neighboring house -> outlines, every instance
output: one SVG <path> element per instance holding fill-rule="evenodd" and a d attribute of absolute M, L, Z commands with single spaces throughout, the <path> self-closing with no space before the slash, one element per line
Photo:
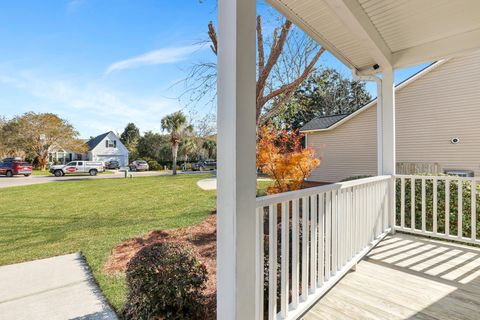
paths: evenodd
<path fill-rule="evenodd" d="M 127 149 L 120 140 L 115 133 L 111 131 L 90 139 L 87 143 L 89 149 L 88 156 L 88 160 L 95 161 L 101 161 L 105 162 L 115 160 L 119 162 L 121 166 L 127 166 L 129 163 L 129 154 Z"/>
<path fill-rule="evenodd" d="M 89 150 L 87 154 L 78 154 L 65 150 L 60 147 L 53 148 L 49 153 L 49 162 L 65 163 L 70 161 L 79 160 L 101 161 L 106 162 L 114 160 L 118 161 L 121 166 L 127 166 L 129 163 L 129 154 L 127 149 L 114 132 L 109 132 L 105 133 L 86 141 Z"/>
<path fill-rule="evenodd" d="M 424 173 L 444 172 L 448 170 L 468 170 L 480 176 L 480 92 L 479 88 L 480 78 L 480 51 L 466 56 L 457 57 L 434 63 L 396 87 L 396 143 L 397 173 Z M 336 182 L 351 176 L 370 175 L 377 175 L 377 104 L 375 99 L 352 114 L 317 118 L 306 124 L 300 131 L 306 135 L 307 145 L 312 146 L 322 157 L 321 165 L 311 174 L 309 181 Z"/>
<path fill-rule="evenodd" d="M 70 151 L 65 149 L 60 146 L 53 146 L 50 148 L 48 160 L 50 164 L 51 163 L 64 164 L 71 161 L 80 160 L 88 160 L 88 155 L 86 154 L 81 154 Z"/>

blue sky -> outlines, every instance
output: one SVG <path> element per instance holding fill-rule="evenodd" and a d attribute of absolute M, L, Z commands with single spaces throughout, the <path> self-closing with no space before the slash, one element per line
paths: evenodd
<path fill-rule="evenodd" d="M 121 131 L 128 122 L 135 122 L 142 131 L 152 130 L 160 132 L 160 119 L 165 115 L 184 107 L 184 102 L 177 99 L 183 90 L 181 86 L 171 86 L 185 77 L 191 65 L 196 62 L 213 60 L 213 56 L 207 47 L 197 44 L 206 37 L 205 31 L 208 21 L 217 19 L 213 0 L 202 4 L 197 0 L 170 1 L 166 0 L 52 0 L 46 1 L 30 0 L 0 1 L 0 114 L 9 117 L 29 111 L 56 113 L 70 121 L 84 138 L 110 130 Z M 328 53 L 322 57 L 322 64 L 337 68 L 346 75 L 350 75 L 349 70 Z M 423 66 L 397 71 L 396 81 L 401 81 Z M 212 107 L 202 105 L 198 106 L 198 116 L 211 111 Z M 374 85 L 368 85 L 372 95 L 376 95 Z"/>

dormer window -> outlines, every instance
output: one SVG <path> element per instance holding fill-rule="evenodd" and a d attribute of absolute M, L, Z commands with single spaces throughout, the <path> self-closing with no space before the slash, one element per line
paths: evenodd
<path fill-rule="evenodd" d="M 109 139 L 105 140 L 105 144 L 106 148 L 116 148 L 116 140 L 107 140 Z"/>

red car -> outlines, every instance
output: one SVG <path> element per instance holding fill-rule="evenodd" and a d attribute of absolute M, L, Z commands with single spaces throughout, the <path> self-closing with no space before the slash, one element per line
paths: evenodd
<path fill-rule="evenodd" d="M 0 162 L 0 175 L 5 175 L 8 177 L 12 177 L 15 175 L 23 175 L 27 177 L 31 175 L 32 173 L 32 165 L 26 162 L 20 161 L 8 161 L 4 162 Z"/>

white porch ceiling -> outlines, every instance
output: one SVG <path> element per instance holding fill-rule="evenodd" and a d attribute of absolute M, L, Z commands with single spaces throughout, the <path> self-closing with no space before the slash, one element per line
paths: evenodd
<path fill-rule="evenodd" d="M 344 63 L 362 73 L 372 73 L 374 64 L 380 65 L 380 69 L 385 66 L 404 67 L 449 57 L 478 49 L 480 49 L 480 0 L 267 0 L 279 11 L 310 35 Z"/>

